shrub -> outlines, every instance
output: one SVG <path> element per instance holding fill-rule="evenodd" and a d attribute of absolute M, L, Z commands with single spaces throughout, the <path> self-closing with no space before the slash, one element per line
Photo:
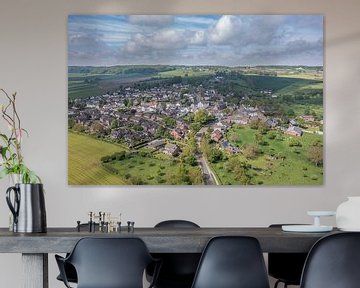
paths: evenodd
<path fill-rule="evenodd" d="M 106 163 L 108 163 L 110 161 L 110 157 L 108 156 L 105 156 L 101 157 L 101 162 Z"/>
<path fill-rule="evenodd" d="M 289 147 L 302 147 L 302 143 L 298 140 L 294 138 L 291 138 L 289 142 Z"/>
<path fill-rule="evenodd" d="M 125 151 L 122 151 L 114 154 L 116 158 L 117 161 L 124 160 L 126 155 L 125 156 Z"/>
<path fill-rule="evenodd" d="M 117 169 L 109 164 L 104 164 L 103 167 L 109 172 L 113 174 L 117 174 L 119 173 L 118 169 Z"/>
<path fill-rule="evenodd" d="M 319 177 L 316 175 L 314 174 L 310 176 L 310 179 L 313 180 L 318 180 Z"/>

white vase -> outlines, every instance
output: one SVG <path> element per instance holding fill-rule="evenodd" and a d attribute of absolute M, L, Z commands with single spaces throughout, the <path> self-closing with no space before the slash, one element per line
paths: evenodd
<path fill-rule="evenodd" d="M 356 196 L 358 197 L 348 197 L 348 200 L 340 204 L 337 209 L 336 214 L 336 220 L 337 226 L 340 230 L 345 231 L 360 231 L 360 196 Z"/>
<path fill-rule="evenodd" d="M 10 186 L 14 186 L 16 184 L 22 183 L 22 175 L 20 174 L 15 174 L 11 173 L 10 175 L 9 173 L 9 182 Z"/>

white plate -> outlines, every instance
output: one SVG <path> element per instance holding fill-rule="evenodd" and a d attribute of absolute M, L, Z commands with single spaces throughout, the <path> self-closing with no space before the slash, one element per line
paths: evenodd
<path fill-rule="evenodd" d="M 306 213 L 310 216 L 335 216 L 336 214 L 336 212 L 334 211 L 309 211 Z"/>
<path fill-rule="evenodd" d="M 328 232 L 332 231 L 333 227 L 332 226 L 328 226 L 320 225 L 322 226 L 308 225 L 283 225 L 282 228 L 283 231 L 290 232 Z"/>

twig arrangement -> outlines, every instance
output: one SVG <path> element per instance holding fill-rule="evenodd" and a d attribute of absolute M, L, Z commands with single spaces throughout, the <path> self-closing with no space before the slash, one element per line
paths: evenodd
<path fill-rule="evenodd" d="M 0 179 L 10 174 L 16 174 L 20 175 L 20 181 L 23 183 L 37 183 L 41 182 L 40 178 L 24 164 L 21 148 L 22 141 L 24 133 L 28 136 L 28 132 L 25 129 L 21 127 L 21 120 L 16 108 L 16 93 L 9 95 L 4 89 L 0 88 L 0 92 L 4 95 L 7 101 L 6 105 L 0 105 L 1 109 L 1 116 L 5 121 L 9 129 L 10 134 L 0 133 L 0 137 L 3 145 L 0 145 L 0 166 L 2 169 L 0 172 Z"/>

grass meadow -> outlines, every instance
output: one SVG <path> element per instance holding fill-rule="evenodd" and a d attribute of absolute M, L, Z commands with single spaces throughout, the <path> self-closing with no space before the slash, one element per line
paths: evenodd
<path fill-rule="evenodd" d="M 130 158 L 118 161 L 112 161 L 107 164 L 116 169 L 119 176 L 125 179 L 129 184 L 152 185 L 157 185 L 161 184 L 166 185 L 187 185 L 189 180 L 193 184 L 202 184 L 201 174 L 198 167 L 193 167 L 189 165 L 179 163 L 179 161 L 175 160 L 170 157 L 160 153 L 151 157 L 148 156 L 144 157 L 140 155 L 134 155 Z"/>
<path fill-rule="evenodd" d="M 111 185 L 126 184 L 122 178 L 116 175 L 109 173 L 102 165 L 100 160 L 102 156 L 104 156 L 125 150 L 118 145 L 105 142 L 95 139 L 89 136 L 81 135 L 70 132 L 68 134 L 68 185 Z"/>
<path fill-rule="evenodd" d="M 123 160 L 113 160 L 107 163 L 102 163 L 100 159 L 104 156 L 108 156 L 126 150 L 118 145 L 102 141 L 86 135 L 69 132 L 68 135 L 68 185 L 133 185 L 180 184 L 188 184 L 187 181 L 191 181 L 192 184 L 203 184 L 199 168 L 184 164 L 180 166 L 179 162 L 161 153 L 155 153 L 152 157 L 148 156 L 142 156 L 135 153 Z"/>
<path fill-rule="evenodd" d="M 301 137 L 294 137 L 301 143 L 301 147 L 290 147 L 289 144 L 293 137 L 282 134 L 282 138 L 269 139 L 269 133 L 263 136 L 263 140 L 267 142 L 267 145 L 260 145 L 258 155 L 253 159 L 247 159 L 244 155 L 240 154 L 236 156 L 228 156 L 231 157 L 236 157 L 239 162 L 243 161 L 251 165 L 250 174 L 252 177 L 251 184 L 278 185 L 321 185 L 323 182 L 323 167 L 318 167 L 309 161 L 306 156 L 307 150 L 315 141 L 322 141 L 322 136 L 316 134 L 306 133 Z M 256 142 L 255 137 L 256 131 L 247 127 L 242 128 L 231 128 L 227 134 L 228 139 L 234 138 L 238 141 L 231 143 L 240 147 L 244 147 L 249 144 L 253 144 Z M 221 180 L 223 184 L 233 184 L 237 182 L 233 173 L 226 168 L 226 163 L 230 160 L 225 160 L 212 165 L 218 176 Z M 233 137 L 234 133 L 238 137 Z"/>

